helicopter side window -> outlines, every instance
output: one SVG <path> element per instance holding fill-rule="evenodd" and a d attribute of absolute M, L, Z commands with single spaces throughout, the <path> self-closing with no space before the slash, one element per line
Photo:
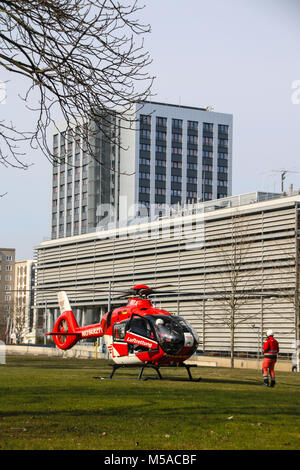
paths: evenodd
<path fill-rule="evenodd" d="M 130 325 L 130 330 L 131 332 L 141 336 L 153 339 L 154 335 L 153 334 L 153 330 L 149 322 L 145 319 L 136 315 L 137 316 L 134 315 L 131 320 Z"/>
<path fill-rule="evenodd" d="M 114 324 L 113 331 L 113 339 L 116 341 L 123 341 L 125 337 L 126 329 L 126 327 L 128 323 L 128 321 L 123 321 L 125 322 L 122 322 Z"/>

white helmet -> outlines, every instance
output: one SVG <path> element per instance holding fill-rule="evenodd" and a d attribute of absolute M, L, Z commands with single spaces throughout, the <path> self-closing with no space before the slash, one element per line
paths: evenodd
<path fill-rule="evenodd" d="M 269 329 L 269 331 L 268 329 L 266 333 L 267 337 L 275 335 L 274 334 L 274 333 L 272 329 Z"/>

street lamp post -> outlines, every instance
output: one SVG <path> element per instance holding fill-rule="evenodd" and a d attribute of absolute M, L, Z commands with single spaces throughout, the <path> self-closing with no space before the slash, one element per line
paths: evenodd
<path fill-rule="evenodd" d="M 257 330 L 257 367 L 259 370 L 259 365 L 260 349 L 260 337 L 259 332 L 260 328 L 258 327 L 254 324 L 253 323 L 252 328 L 255 330 Z"/>

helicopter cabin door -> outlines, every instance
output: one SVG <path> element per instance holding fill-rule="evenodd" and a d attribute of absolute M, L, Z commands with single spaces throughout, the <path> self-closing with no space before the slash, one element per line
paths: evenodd
<path fill-rule="evenodd" d="M 128 320 L 125 320 L 119 323 L 115 323 L 113 329 L 113 342 L 112 347 L 113 345 L 112 353 L 113 357 L 127 356 L 129 352 L 128 349 L 128 345 L 126 341 L 125 340 L 125 336 L 128 325 Z"/>
<path fill-rule="evenodd" d="M 125 340 L 128 344 L 129 351 L 134 353 L 157 349 L 159 344 L 157 343 L 154 331 L 149 321 L 143 317 L 137 314 L 133 314 L 129 321 L 128 328 L 125 335 Z"/>

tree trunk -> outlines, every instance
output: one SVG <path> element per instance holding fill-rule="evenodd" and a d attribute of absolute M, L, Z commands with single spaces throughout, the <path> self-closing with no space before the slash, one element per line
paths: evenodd
<path fill-rule="evenodd" d="M 234 328 L 232 325 L 231 330 L 231 359 L 230 364 L 231 368 L 234 368 L 234 341 L 235 337 L 234 332 Z"/>

